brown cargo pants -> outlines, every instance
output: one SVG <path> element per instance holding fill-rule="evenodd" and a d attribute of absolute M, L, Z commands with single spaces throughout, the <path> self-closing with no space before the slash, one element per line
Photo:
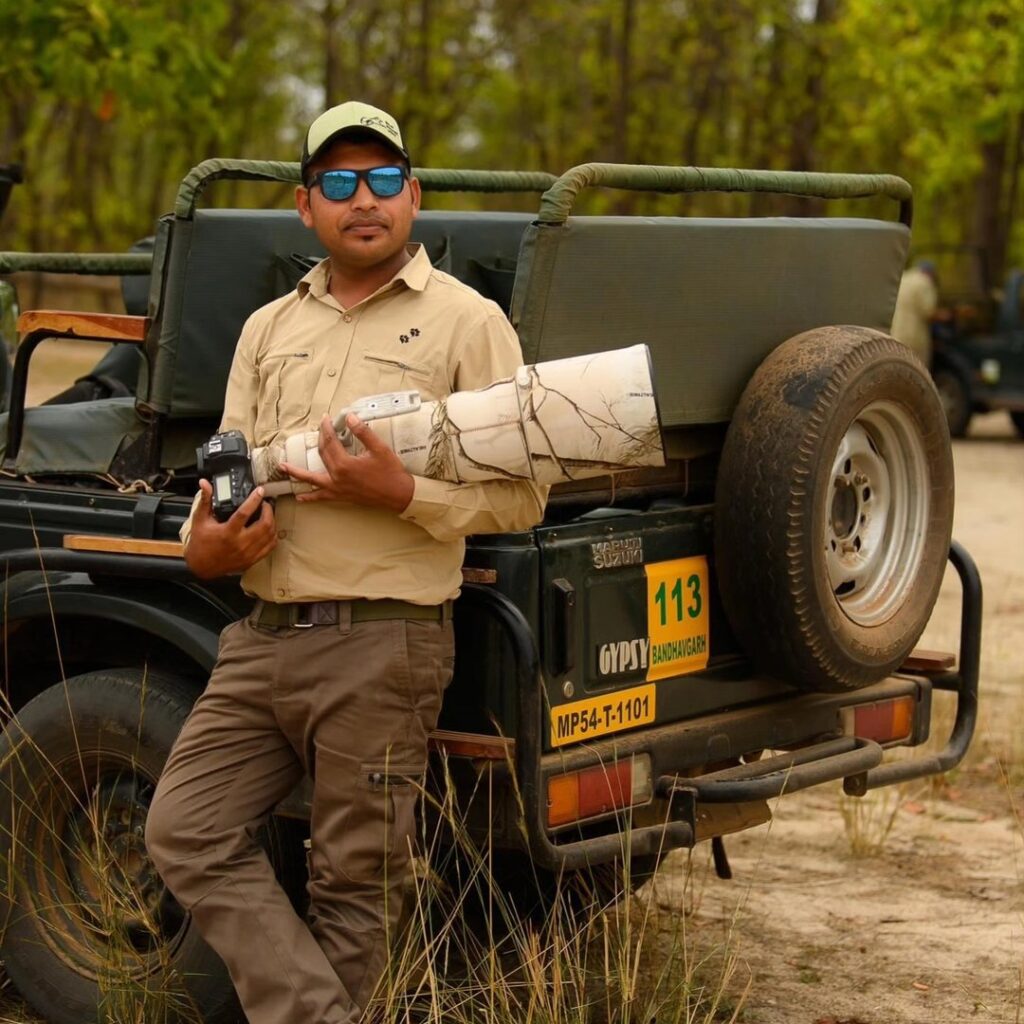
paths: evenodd
<path fill-rule="evenodd" d="M 453 663 L 452 622 L 407 620 L 351 621 L 351 604 L 338 602 L 338 624 L 272 628 L 244 618 L 223 631 L 216 668 L 176 742 L 155 793 L 145 830 L 148 850 L 164 881 L 226 964 L 250 1024 L 347 1024 L 359 1018 L 387 962 L 389 934 L 396 924 L 413 835 L 418 780 L 424 770 L 428 732 L 434 728 Z M 253 837 L 272 809 L 308 772 L 313 778 L 308 921 L 301 920 L 276 880 L 268 858 Z"/>

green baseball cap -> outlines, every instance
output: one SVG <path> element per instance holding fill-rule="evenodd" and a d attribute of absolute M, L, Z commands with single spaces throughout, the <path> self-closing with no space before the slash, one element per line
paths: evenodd
<path fill-rule="evenodd" d="M 325 146 L 348 133 L 366 133 L 379 137 L 380 141 L 397 151 L 407 162 L 409 158 L 403 142 L 400 128 L 395 118 L 384 110 L 359 101 L 349 101 L 333 107 L 318 116 L 310 125 L 305 136 L 301 164 L 303 174 L 309 164 Z"/>

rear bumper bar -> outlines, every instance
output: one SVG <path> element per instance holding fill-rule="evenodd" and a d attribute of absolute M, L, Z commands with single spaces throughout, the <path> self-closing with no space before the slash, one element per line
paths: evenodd
<path fill-rule="evenodd" d="M 697 805 L 701 802 L 722 804 L 760 800 L 842 778 L 847 794 L 862 795 L 873 788 L 947 771 L 960 761 L 968 749 L 976 724 L 983 588 L 976 566 L 964 548 L 954 541 L 949 555 L 962 584 L 962 604 L 958 669 L 926 678 L 903 673 L 852 693 L 795 695 L 782 705 L 750 707 L 639 731 L 556 754 L 542 755 L 543 690 L 534 642 L 517 609 L 497 594 L 489 594 L 516 647 L 519 666 L 520 729 L 516 741 L 516 770 L 526 816 L 526 835 L 533 860 L 550 869 L 576 869 L 630 855 L 644 855 L 695 844 Z M 651 755 L 656 774 L 656 795 L 666 800 L 668 812 L 664 823 L 621 832 L 556 842 L 548 831 L 544 814 L 547 776 L 642 751 Z M 932 688 L 957 693 L 956 722 L 946 747 L 939 753 L 883 764 L 883 750 L 875 741 L 837 734 L 841 707 L 913 693 L 924 709 L 929 709 Z M 734 759 L 760 746 L 789 751 L 775 757 L 693 777 L 682 777 L 671 770 L 676 766 Z"/>
<path fill-rule="evenodd" d="M 656 788 L 657 795 L 672 800 L 681 792 L 689 791 L 696 800 L 712 803 L 730 803 L 777 797 L 783 792 L 791 792 L 841 778 L 859 778 L 881 763 L 884 751 L 875 741 L 847 736 L 806 747 L 766 759 L 693 778 L 666 775 L 659 778 Z"/>
<path fill-rule="evenodd" d="M 957 706 L 954 726 L 946 746 L 939 753 L 882 765 L 883 750 L 877 743 L 855 737 L 845 737 L 696 778 L 660 777 L 656 789 L 658 795 L 674 800 L 681 791 L 689 791 L 696 800 L 719 803 L 769 798 L 842 778 L 847 795 L 864 796 L 870 789 L 945 772 L 958 764 L 965 754 L 973 736 L 977 717 L 982 605 L 982 585 L 975 563 L 960 544 L 953 542 L 949 556 L 959 576 L 962 590 L 959 669 L 930 678 L 931 687 L 957 693 Z"/>
<path fill-rule="evenodd" d="M 983 596 L 980 575 L 974 561 L 962 546 L 954 541 L 951 547 L 950 559 L 960 578 L 962 591 L 958 669 L 930 678 L 933 688 L 957 694 L 957 704 L 954 725 L 946 746 L 938 754 L 877 766 L 864 775 L 847 778 L 843 786 L 849 795 L 862 796 L 870 789 L 945 772 L 956 766 L 966 754 L 974 734 L 977 720 Z"/>

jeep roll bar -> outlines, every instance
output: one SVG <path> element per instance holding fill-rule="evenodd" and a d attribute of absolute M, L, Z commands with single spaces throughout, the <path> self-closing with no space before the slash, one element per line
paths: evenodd
<path fill-rule="evenodd" d="M 885 174 L 849 174 L 716 168 L 636 165 L 605 163 L 586 163 L 566 170 L 542 196 L 538 220 L 544 225 L 560 225 L 566 221 L 580 192 L 587 188 L 600 187 L 668 193 L 717 192 L 756 192 L 828 199 L 851 199 L 881 196 L 899 202 L 899 221 L 909 228 L 912 220 L 912 188 L 902 177 Z"/>
<path fill-rule="evenodd" d="M 899 203 L 899 222 L 909 227 L 912 220 L 912 190 L 908 182 L 898 176 L 883 174 L 852 174 L 595 163 L 578 165 L 557 176 L 541 171 L 471 170 L 444 168 L 416 168 L 412 169 L 425 191 L 498 193 L 513 192 L 542 192 L 538 221 L 549 226 L 565 223 L 580 192 L 587 188 L 602 187 L 669 193 L 720 192 L 757 192 L 829 199 L 886 197 Z M 192 219 L 199 198 L 208 185 L 217 180 L 259 180 L 298 184 L 301 180 L 299 163 L 222 158 L 210 158 L 193 167 L 182 180 L 174 204 L 174 215 L 181 219 Z M 0 274 L 21 271 L 124 275 L 145 275 L 152 270 L 152 255 L 144 253 L 26 253 L 0 252 Z"/>
<path fill-rule="evenodd" d="M 301 183 L 300 164 L 292 162 L 257 161 L 221 158 L 210 158 L 195 166 L 182 181 L 174 206 L 175 217 L 188 220 L 193 216 L 198 198 L 207 185 L 216 180 L 264 180 L 297 184 Z M 545 172 L 470 170 L 435 168 L 413 168 L 412 172 L 426 191 L 462 191 L 492 193 L 515 192 L 543 192 L 556 182 L 556 176 Z"/>
<path fill-rule="evenodd" d="M 174 214 L 178 219 L 192 219 L 199 198 L 208 185 L 217 180 L 256 180 L 298 184 L 301 180 L 299 163 L 220 158 L 210 158 L 193 167 L 180 184 L 173 208 Z M 0 274 L 28 271 L 97 275 L 146 275 L 152 271 L 153 259 L 152 253 L 38 253 L 0 252 Z M 424 191 L 495 193 L 533 192 L 542 193 L 557 181 L 556 176 L 547 172 L 470 170 L 437 168 L 412 168 Z"/>

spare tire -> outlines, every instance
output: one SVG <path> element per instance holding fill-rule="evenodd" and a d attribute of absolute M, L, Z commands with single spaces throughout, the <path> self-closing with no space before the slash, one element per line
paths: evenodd
<path fill-rule="evenodd" d="M 926 369 L 907 347 L 879 332 L 860 327 L 834 326 L 808 331 L 785 342 L 762 363 L 744 390 L 727 433 L 716 484 L 715 560 L 724 609 L 742 647 L 766 671 L 803 689 L 829 691 L 851 690 L 879 680 L 898 667 L 919 639 L 934 606 L 949 550 L 953 510 L 953 469 L 946 415 Z"/>

